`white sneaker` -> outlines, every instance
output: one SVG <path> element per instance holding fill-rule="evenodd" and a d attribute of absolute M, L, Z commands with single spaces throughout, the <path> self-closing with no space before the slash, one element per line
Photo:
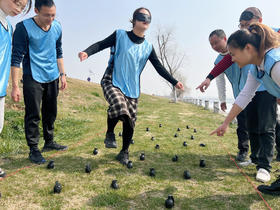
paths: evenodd
<path fill-rule="evenodd" d="M 266 170 L 262 168 L 260 168 L 257 173 L 256 178 L 257 181 L 266 182 L 270 181 L 270 173 Z"/>
<path fill-rule="evenodd" d="M 238 165 L 242 167 L 246 167 L 251 165 L 255 165 L 255 163 L 253 163 L 251 159 L 241 162 L 239 162 Z"/>
<path fill-rule="evenodd" d="M 5 172 L 0 168 L 0 178 L 2 178 L 6 176 Z"/>

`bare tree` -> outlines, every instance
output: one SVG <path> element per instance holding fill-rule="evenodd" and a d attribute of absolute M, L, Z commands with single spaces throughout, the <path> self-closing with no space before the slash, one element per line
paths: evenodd
<path fill-rule="evenodd" d="M 186 77 L 179 72 L 177 71 L 175 74 L 175 78 L 182 83 L 183 83 L 184 86 L 184 90 L 176 90 L 176 97 L 180 99 L 183 99 L 184 95 L 190 92 L 190 89 L 191 88 L 187 87 L 186 83 L 187 85 Z"/>
<path fill-rule="evenodd" d="M 183 62 L 185 58 L 185 54 L 180 54 L 177 49 L 178 49 L 175 42 L 173 42 L 173 33 L 172 29 L 162 30 L 159 26 L 158 29 L 156 36 L 158 49 L 158 55 L 159 59 L 164 67 L 170 74 L 172 76 L 176 78 L 176 75 L 180 75 L 181 79 L 183 78 L 182 74 L 179 74 L 179 70 L 182 68 Z M 176 88 L 169 83 L 167 82 L 168 86 L 171 88 L 172 92 L 172 96 L 174 100 L 175 104 L 177 102 L 177 98 L 178 94 L 176 92 Z M 180 96 L 183 92 L 181 90 Z"/>

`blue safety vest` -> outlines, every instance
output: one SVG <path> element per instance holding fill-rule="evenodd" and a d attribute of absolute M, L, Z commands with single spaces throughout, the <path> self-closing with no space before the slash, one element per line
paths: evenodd
<path fill-rule="evenodd" d="M 8 21 L 8 27 L 7 31 L 1 23 L 0 24 L 0 70 L 0 97 L 2 97 L 6 96 L 7 93 L 6 92 L 9 78 L 11 65 L 11 55 L 12 49 L 11 51 L 12 45 L 12 33 L 13 33 L 11 24 Z"/>
<path fill-rule="evenodd" d="M 255 66 L 255 68 L 250 70 L 250 72 L 255 78 L 258 81 L 265 86 L 265 87 L 270 94 L 278 98 L 280 98 L 280 87 L 272 80 L 271 75 L 271 71 L 276 62 L 279 62 L 280 60 L 280 48 L 274 48 L 267 52 L 264 57 L 264 70 L 258 70 Z"/>
<path fill-rule="evenodd" d="M 140 76 L 143 70 L 152 51 L 152 45 L 148 41 L 144 40 L 144 42 L 140 44 L 136 44 L 131 41 L 128 36 L 126 31 L 122 30 L 116 30 L 116 45 L 114 49 L 111 49 L 112 54 L 109 61 L 109 65 L 113 60 L 113 65 L 112 82 L 114 86 L 119 88 L 125 96 L 132 98 L 138 98 L 140 95 Z"/>
<path fill-rule="evenodd" d="M 26 29 L 28 35 L 29 41 L 29 47 L 30 65 L 33 79 L 41 83 L 47 83 L 53 81 L 59 77 L 59 71 L 57 63 L 57 58 L 56 43 L 62 33 L 61 26 L 56 20 L 53 21 L 49 30 L 47 31 L 42 30 L 35 22 L 33 18 L 29 18 L 31 19 L 24 20 L 23 23 Z"/>
<path fill-rule="evenodd" d="M 224 71 L 224 72 L 228 79 L 231 84 L 233 92 L 234 98 L 236 98 L 244 87 L 246 83 L 249 70 L 253 68 L 254 65 L 253 64 L 249 64 L 240 69 L 237 63 L 233 63 L 228 69 Z M 214 63 L 216 65 L 222 60 L 224 56 L 220 54 L 216 59 Z M 262 84 L 258 89 L 257 91 L 264 91 L 266 90 L 264 86 Z"/>

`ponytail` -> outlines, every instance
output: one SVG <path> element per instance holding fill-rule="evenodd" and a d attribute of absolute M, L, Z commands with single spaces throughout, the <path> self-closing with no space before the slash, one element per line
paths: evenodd
<path fill-rule="evenodd" d="M 270 48 L 276 48 L 280 46 L 280 34 L 274 31 L 269 27 L 263 24 L 259 23 L 255 23 L 250 25 L 248 29 L 245 29 L 239 30 L 232 34 L 229 38 L 227 44 L 232 47 L 237 48 L 244 49 L 247 44 L 249 44 L 253 45 L 256 49 L 260 57 L 264 55 L 266 50 Z"/>

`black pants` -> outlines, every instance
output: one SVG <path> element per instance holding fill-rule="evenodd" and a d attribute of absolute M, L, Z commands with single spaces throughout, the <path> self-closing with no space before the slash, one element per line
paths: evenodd
<path fill-rule="evenodd" d="M 126 115 L 122 115 L 116 118 L 109 118 L 109 115 L 107 118 L 107 124 L 108 128 L 107 133 L 110 132 L 114 133 L 114 129 L 119 120 L 121 120 L 123 123 L 123 133 L 122 131 L 123 145 L 122 150 L 128 150 L 129 146 L 130 146 L 131 140 L 133 136 L 134 130 L 134 126 L 135 126 L 132 120 Z"/>
<path fill-rule="evenodd" d="M 275 130 L 276 128 L 275 136 L 276 134 L 275 140 L 276 146 L 276 150 L 279 156 L 280 154 L 280 122 L 277 118 L 276 126 Z"/>
<path fill-rule="evenodd" d="M 244 152 L 248 152 L 249 148 L 249 136 L 247 126 L 247 117 L 246 110 L 248 109 L 244 109 L 237 117 L 238 126 L 236 132 L 237 132 L 238 140 L 238 148 L 241 153 Z"/>
<path fill-rule="evenodd" d="M 25 107 L 25 116 L 24 120 L 25 128 L 25 134 L 28 146 L 31 147 L 37 147 L 39 141 L 40 135 L 39 129 L 40 115 L 40 109 L 41 109 L 42 116 L 43 136 L 45 141 L 49 142 L 53 140 L 54 132 L 54 123 L 56 119 L 57 113 L 57 98 L 59 90 L 59 78 L 49 83 L 40 83 L 34 80 L 31 75 L 23 75 L 23 91 Z M 41 108 L 42 103 L 42 110 Z"/>
<path fill-rule="evenodd" d="M 262 92 L 257 92 L 251 103 L 247 107 L 247 122 L 251 147 L 251 154 L 250 158 L 251 158 L 253 162 L 257 164 L 257 169 L 262 168 L 267 169 L 269 172 L 271 168 L 270 164 L 273 158 L 273 150 L 275 141 L 275 137 L 276 117 L 277 117 L 276 110 L 277 106 L 276 97 L 272 96 L 266 91 L 260 91 Z"/>

